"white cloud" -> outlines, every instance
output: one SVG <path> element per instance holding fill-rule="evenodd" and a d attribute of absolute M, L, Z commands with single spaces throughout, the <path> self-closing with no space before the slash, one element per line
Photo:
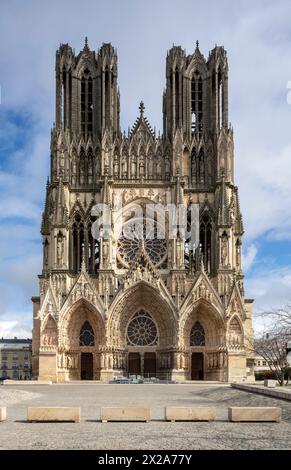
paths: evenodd
<path fill-rule="evenodd" d="M 0 337 L 3 338 L 12 338 L 16 337 L 21 338 L 31 338 L 31 328 L 25 326 L 20 323 L 21 322 L 15 321 L 0 321 Z"/>
<path fill-rule="evenodd" d="M 242 263 L 243 261 L 243 268 L 245 272 L 246 272 L 251 269 L 252 266 L 254 262 L 258 251 L 256 246 L 254 245 L 256 244 L 251 244 L 246 250 L 243 254 Z"/>
<path fill-rule="evenodd" d="M 266 267 L 256 272 L 251 276 L 247 278 L 246 284 L 248 296 L 255 299 L 254 306 L 254 311 L 259 312 L 272 310 L 274 308 L 279 308 L 291 303 L 291 266 L 274 268 L 270 268 Z"/>

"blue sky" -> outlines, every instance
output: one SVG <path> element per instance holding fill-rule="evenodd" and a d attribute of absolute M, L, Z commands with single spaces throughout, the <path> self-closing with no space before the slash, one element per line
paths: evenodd
<path fill-rule="evenodd" d="M 291 1 L 243 1 L 147 0 L 87 0 L 79 1 L 11 0 L 0 5 L 0 74 L 1 94 L 0 117 L 0 336 L 17 335 L 30 335 L 32 312 L 30 298 L 39 292 L 37 275 L 41 269 L 41 242 L 39 232 L 49 161 L 49 147 L 50 131 L 54 118 L 54 70 L 55 52 L 60 43 L 68 42 L 78 51 L 83 47 L 84 37 L 88 35 L 90 48 L 97 49 L 104 42 L 110 42 L 117 48 L 119 67 L 119 83 L 121 94 L 121 122 L 123 130 L 133 123 L 138 113 L 138 106 L 141 99 L 145 102 L 147 116 L 153 126 L 161 130 L 162 120 L 162 93 L 165 82 L 165 59 L 167 51 L 173 44 L 182 46 L 189 53 L 193 52 L 198 38 L 201 51 L 206 55 L 217 44 L 227 48 L 229 64 L 229 118 L 234 128 L 235 148 L 235 170 L 245 228 L 244 255 L 246 296 L 255 298 L 254 311 L 285 305 L 291 298 L 291 108 L 287 87 L 291 84 Z"/>

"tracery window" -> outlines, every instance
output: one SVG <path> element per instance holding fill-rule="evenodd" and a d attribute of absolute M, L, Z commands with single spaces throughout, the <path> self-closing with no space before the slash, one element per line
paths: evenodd
<path fill-rule="evenodd" d="M 157 329 L 155 324 L 150 315 L 145 310 L 141 309 L 134 315 L 128 326 L 127 331 L 127 344 L 135 346 L 146 346 L 153 345 L 157 344 L 158 336 Z"/>
<path fill-rule="evenodd" d="M 99 242 L 93 238 L 91 231 L 92 223 L 91 219 L 85 224 L 80 214 L 76 213 L 71 227 L 70 238 L 70 268 L 72 272 L 80 272 L 83 259 L 84 259 L 87 271 L 91 274 L 96 274 L 96 270 L 99 269 L 100 259 L 100 255 Z"/>
<path fill-rule="evenodd" d="M 95 342 L 95 338 L 93 329 L 91 325 L 88 321 L 85 321 L 81 329 L 79 339 L 79 345 L 82 346 L 94 346 Z"/>
<path fill-rule="evenodd" d="M 93 119 L 93 82 L 88 69 L 85 69 L 81 81 L 81 128 L 82 134 L 86 135 L 92 133 Z"/>
<path fill-rule="evenodd" d="M 208 214 L 204 213 L 200 221 L 200 235 L 199 237 L 200 241 L 201 253 L 204 264 L 205 269 L 209 274 L 211 270 L 211 247 L 212 229 L 211 220 Z"/>
<path fill-rule="evenodd" d="M 190 346 L 205 346 L 205 332 L 203 327 L 199 321 L 196 321 L 191 330 L 190 337 Z"/>
<path fill-rule="evenodd" d="M 203 84 L 202 79 L 197 69 L 193 74 L 191 82 L 191 111 L 192 133 L 196 132 L 200 133 L 202 132 L 203 110 Z"/>

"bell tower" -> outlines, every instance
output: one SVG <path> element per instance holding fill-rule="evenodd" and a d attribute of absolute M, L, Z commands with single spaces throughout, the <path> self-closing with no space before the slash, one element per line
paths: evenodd
<path fill-rule="evenodd" d="M 56 54 L 56 130 L 68 130 L 78 135 L 82 135 L 84 139 L 91 137 L 92 139 L 101 138 L 105 129 L 109 129 L 115 134 L 119 134 L 119 93 L 117 87 L 117 54 L 111 44 L 103 44 L 97 52 L 91 51 L 86 37 L 84 48 L 77 56 L 68 44 L 61 45 Z"/>

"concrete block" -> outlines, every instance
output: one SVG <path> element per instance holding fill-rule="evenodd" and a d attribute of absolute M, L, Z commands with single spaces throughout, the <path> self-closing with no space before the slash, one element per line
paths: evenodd
<path fill-rule="evenodd" d="M 166 407 L 166 420 L 174 422 L 175 421 L 211 421 L 215 419 L 216 415 L 216 409 L 213 407 L 176 407 Z"/>
<path fill-rule="evenodd" d="M 6 407 L 0 407 L 0 422 L 3 421 L 5 421 L 7 418 L 7 411 Z"/>
<path fill-rule="evenodd" d="M 264 386 L 270 388 L 275 388 L 277 385 L 277 381 L 275 380 L 265 379 L 264 382 Z"/>
<path fill-rule="evenodd" d="M 27 421 L 67 421 L 80 422 L 81 418 L 81 411 L 79 407 L 29 407 L 27 410 Z"/>
<path fill-rule="evenodd" d="M 143 407 L 101 407 L 100 417 L 102 422 L 113 421 L 141 421 L 150 422 L 150 409 Z"/>
<path fill-rule="evenodd" d="M 230 421 L 235 422 L 280 422 L 282 415 L 282 409 L 279 407 L 230 407 L 228 410 L 228 416 Z"/>

